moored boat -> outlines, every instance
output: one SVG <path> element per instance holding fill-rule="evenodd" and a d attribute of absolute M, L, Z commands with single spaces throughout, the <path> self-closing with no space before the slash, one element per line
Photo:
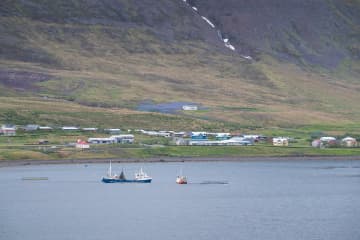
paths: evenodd
<path fill-rule="evenodd" d="M 145 173 L 142 168 L 141 168 L 139 172 L 135 173 L 135 179 L 132 181 L 136 182 L 149 183 L 152 181 L 152 178 Z"/>
<path fill-rule="evenodd" d="M 187 184 L 187 180 L 186 176 L 177 176 L 176 181 L 177 184 Z"/>
<path fill-rule="evenodd" d="M 176 181 L 177 184 L 187 184 L 187 180 L 186 175 L 185 177 L 182 173 L 182 168 L 180 171 L 180 174 L 177 176 Z"/>
<path fill-rule="evenodd" d="M 151 183 L 152 179 L 152 178 L 145 173 L 141 167 L 140 171 L 135 173 L 135 178 L 133 179 L 126 179 L 124 172 L 124 170 L 121 171 L 120 175 L 113 174 L 112 171 L 111 160 L 110 163 L 109 169 L 107 175 L 102 178 L 102 182 L 107 183 Z"/>

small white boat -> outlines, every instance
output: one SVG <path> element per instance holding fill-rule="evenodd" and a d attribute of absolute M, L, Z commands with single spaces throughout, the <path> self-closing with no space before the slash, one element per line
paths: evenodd
<path fill-rule="evenodd" d="M 135 177 L 134 182 L 139 182 L 150 183 L 152 180 L 152 178 L 145 173 L 142 168 L 141 168 L 139 172 L 135 173 Z"/>

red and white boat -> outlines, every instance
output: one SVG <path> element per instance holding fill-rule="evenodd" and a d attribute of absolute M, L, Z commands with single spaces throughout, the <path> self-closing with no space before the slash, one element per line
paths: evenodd
<path fill-rule="evenodd" d="M 187 180 L 186 175 L 185 177 L 182 173 L 182 171 L 179 172 L 181 173 L 177 176 L 176 181 L 177 184 L 187 184 Z"/>
<path fill-rule="evenodd" d="M 177 184 L 187 184 L 187 180 L 186 176 L 177 176 L 176 181 Z"/>

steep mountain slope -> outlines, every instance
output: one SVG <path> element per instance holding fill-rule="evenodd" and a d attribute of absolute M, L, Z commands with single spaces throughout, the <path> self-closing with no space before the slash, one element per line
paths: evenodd
<path fill-rule="evenodd" d="M 340 0 L 319 0 L 315 1 L 309 0 L 300 1 L 294 0 L 285 1 L 275 0 L 270 1 L 262 0 L 253 1 L 243 0 L 229 0 L 225 3 L 214 0 L 190 0 L 191 4 L 197 7 L 200 13 L 208 16 L 229 39 L 242 51 L 252 53 L 268 53 L 285 60 L 291 60 L 308 65 L 317 65 L 327 68 L 336 68 L 345 58 L 359 58 L 359 48 L 360 3 L 355 0 L 346 1 Z"/>
<path fill-rule="evenodd" d="M 237 124 L 270 126 L 283 125 L 356 123 L 360 121 L 359 46 L 359 0 L 342 1 L 338 0 L 301 1 L 229 0 L 220 1 L 212 0 L 151 0 L 147 1 L 113 0 L 106 1 L 94 0 L 51 1 L 33 0 L 4 0 L 0 4 L 0 92 L 4 102 L 21 97 L 30 97 L 33 107 L 13 104 L 0 104 L 0 120 L 5 121 L 9 111 L 14 109 L 26 119 L 36 116 L 35 121 L 49 122 L 56 121 L 39 113 L 39 107 L 35 107 L 37 100 L 39 106 L 50 99 L 62 99 L 89 106 L 127 108 L 136 109 L 140 102 L 151 100 L 156 103 L 182 101 L 202 104 L 207 110 L 183 117 L 223 121 Z M 72 123 L 76 117 L 70 113 L 65 118 L 63 113 L 67 111 L 65 106 L 57 117 L 56 123 Z M 88 120 L 101 123 L 98 118 Z"/>

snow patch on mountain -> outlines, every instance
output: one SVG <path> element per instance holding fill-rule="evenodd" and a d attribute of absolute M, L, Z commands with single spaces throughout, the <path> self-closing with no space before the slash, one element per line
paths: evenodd
<path fill-rule="evenodd" d="M 215 26 L 210 20 L 203 16 L 200 17 L 207 22 L 212 28 L 215 28 Z"/>
<path fill-rule="evenodd" d="M 228 38 L 223 38 L 221 31 L 218 29 L 217 28 L 217 32 L 220 39 L 224 44 L 225 47 L 233 51 L 236 51 L 235 45 L 234 47 L 230 42 L 230 39 Z M 182 0 L 186 5 L 191 7 L 202 19 L 208 23 L 211 27 L 212 28 L 216 29 L 215 23 L 214 25 L 207 17 L 206 17 L 199 14 L 199 11 L 197 7 L 193 6 L 190 5 L 187 1 L 188 0 Z M 250 56 L 246 55 L 240 55 L 240 57 L 241 57 L 248 60 L 252 60 L 254 59 Z"/>
<path fill-rule="evenodd" d="M 235 51 L 236 50 L 234 46 L 227 42 L 225 43 L 225 47 L 229 48 L 230 50 Z"/>

